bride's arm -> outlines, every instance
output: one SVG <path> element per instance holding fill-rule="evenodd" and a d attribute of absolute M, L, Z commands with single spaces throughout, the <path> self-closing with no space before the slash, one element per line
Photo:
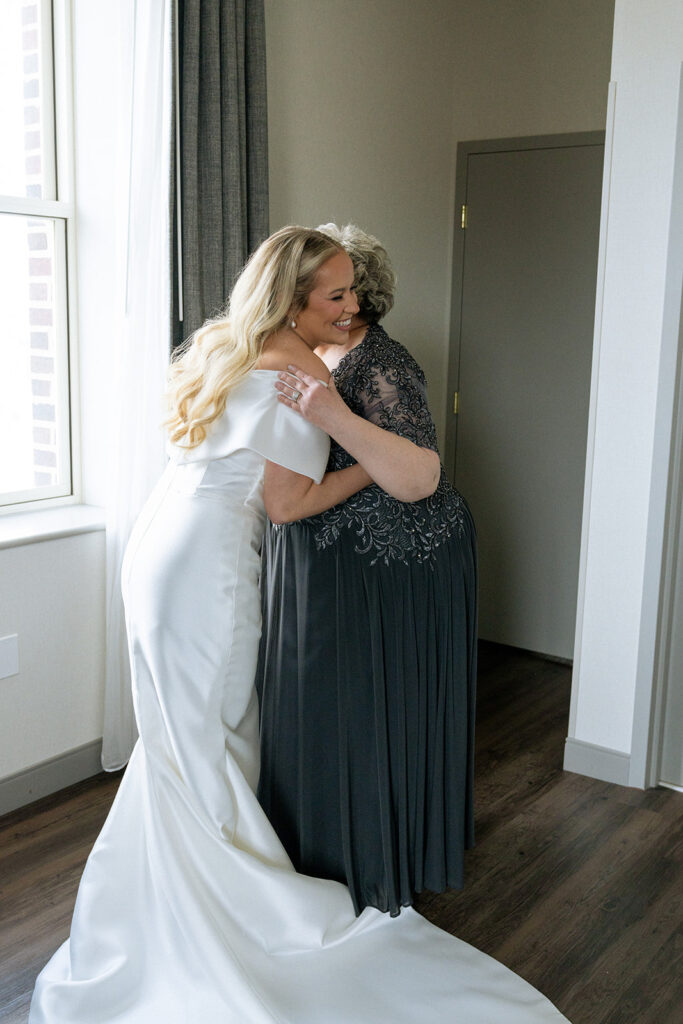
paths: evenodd
<path fill-rule="evenodd" d="M 316 515 L 344 501 L 374 481 L 359 463 L 337 471 L 326 473 L 319 485 L 308 477 L 297 473 L 274 462 L 266 461 L 264 480 L 264 501 L 267 514 L 273 523 L 286 523 Z M 323 362 L 312 352 L 306 350 L 298 342 L 294 342 L 297 360 L 301 362 L 321 387 L 329 380 L 329 371 Z M 284 370 L 292 358 L 292 353 L 281 345 L 265 352 L 259 365 L 266 369 Z"/>
<path fill-rule="evenodd" d="M 347 499 L 373 482 L 368 473 L 358 464 L 336 471 L 326 473 L 320 484 L 316 484 L 308 477 L 301 475 L 272 462 L 266 462 L 264 481 L 264 500 L 266 511 L 271 521 L 277 524 L 290 522 L 320 513 Z"/>

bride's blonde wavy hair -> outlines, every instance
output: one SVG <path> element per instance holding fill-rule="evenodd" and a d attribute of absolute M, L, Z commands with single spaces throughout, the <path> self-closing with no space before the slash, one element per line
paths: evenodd
<path fill-rule="evenodd" d="M 169 369 L 167 397 L 169 412 L 166 422 L 171 442 L 189 449 L 196 447 L 205 439 L 208 426 L 223 413 L 229 392 L 255 367 L 267 338 L 305 307 L 321 266 L 343 249 L 337 242 L 319 231 L 295 226 L 288 226 L 271 235 L 251 256 L 236 282 L 225 310 L 215 318 L 208 320 L 180 348 Z"/>

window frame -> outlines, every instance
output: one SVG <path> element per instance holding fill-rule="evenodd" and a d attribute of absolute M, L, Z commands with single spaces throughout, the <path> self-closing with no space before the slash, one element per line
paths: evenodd
<path fill-rule="evenodd" d="M 37 0 L 44 26 L 49 24 L 51 31 L 43 31 L 42 46 L 43 51 L 45 122 L 47 127 L 46 150 L 51 145 L 54 156 L 53 169 L 45 179 L 45 191 L 57 197 L 48 199 L 0 195 L 0 214 L 23 215 L 53 222 L 55 235 L 55 306 L 57 314 L 55 357 L 62 369 L 62 386 L 59 393 L 60 407 L 67 410 L 58 431 L 70 464 L 66 480 L 60 484 L 32 488 L 19 492 L 0 494 L 0 515 L 33 512 L 81 502 L 80 427 L 78 388 L 76 233 L 74 174 L 75 154 L 72 25 L 72 0 Z"/>

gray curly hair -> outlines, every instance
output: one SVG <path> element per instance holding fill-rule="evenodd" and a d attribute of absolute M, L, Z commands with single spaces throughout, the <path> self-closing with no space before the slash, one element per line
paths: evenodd
<path fill-rule="evenodd" d="M 351 223 L 340 228 L 334 223 L 328 223 L 319 226 L 318 230 L 326 234 L 343 247 L 350 257 L 354 266 L 356 295 L 360 310 L 360 316 L 369 323 L 379 322 L 391 309 L 394 302 L 394 293 L 396 278 L 386 250 L 376 238 Z"/>

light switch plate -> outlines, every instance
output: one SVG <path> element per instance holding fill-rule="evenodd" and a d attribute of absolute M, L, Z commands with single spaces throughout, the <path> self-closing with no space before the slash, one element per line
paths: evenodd
<path fill-rule="evenodd" d="M 18 637 L 17 633 L 0 638 L 0 679 L 9 677 L 18 674 L 19 670 Z"/>

